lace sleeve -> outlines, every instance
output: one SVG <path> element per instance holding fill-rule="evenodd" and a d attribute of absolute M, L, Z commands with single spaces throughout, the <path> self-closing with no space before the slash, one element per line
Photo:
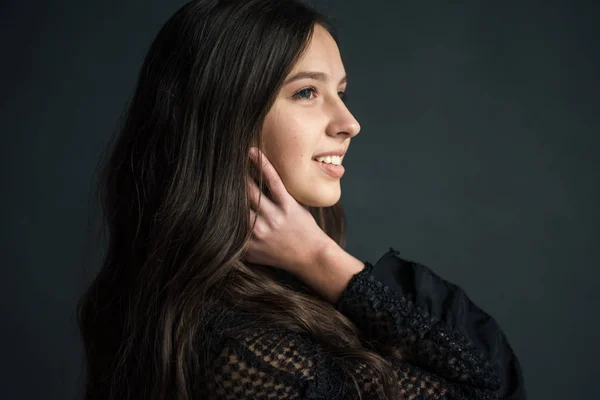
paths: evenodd
<path fill-rule="evenodd" d="M 366 340 L 377 348 L 383 349 L 392 347 L 401 353 L 404 360 L 464 387 L 472 387 L 482 391 L 476 398 L 526 399 L 520 366 L 505 336 L 493 318 L 476 306 L 459 287 L 444 280 L 423 265 L 400 258 L 397 251 L 392 248 L 375 265 L 365 262 L 365 268 L 353 277 L 335 307 L 350 319 L 362 332 Z"/>

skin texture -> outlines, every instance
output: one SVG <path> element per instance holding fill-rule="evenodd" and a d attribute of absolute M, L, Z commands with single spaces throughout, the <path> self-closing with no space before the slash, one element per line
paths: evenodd
<path fill-rule="evenodd" d="M 325 173 L 312 159 L 316 154 L 339 149 L 347 149 L 350 143 L 350 139 L 359 133 L 360 125 L 347 108 L 342 98 L 346 87 L 344 80 L 346 74 L 337 45 L 332 37 L 323 27 L 316 25 L 314 32 L 305 54 L 296 64 L 286 80 L 302 70 L 326 73 L 327 81 L 305 78 L 283 85 L 273 106 L 268 113 L 263 126 L 262 135 L 264 146 L 262 150 L 277 171 L 290 194 L 300 203 L 306 206 L 326 207 L 334 204 L 340 199 L 341 193 L 340 180 Z"/>

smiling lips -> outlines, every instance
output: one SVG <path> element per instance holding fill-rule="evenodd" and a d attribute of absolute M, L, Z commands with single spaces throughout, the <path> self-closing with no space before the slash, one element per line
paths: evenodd
<path fill-rule="evenodd" d="M 347 150 L 347 148 L 343 148 L 318 154 L 311 159 L 325 172 L 331 176 L 335 178 L 341 178 L 345 171 L 344 167 L 341 164 Z"/>
<path fill-rule="evenodd" d="M 343 148 L 340 148 L 333 150 L 317 154 L 313 156 L 313 160 L 321 157 L 330 156 L 344 156 L 347 151 L 347 147 Z"/>
<path fill-rule="evenodd" d="M 335 178 L 341 178 L 345 171 L 344 167 L 341 165 L 341 161 L 343 158 L 343 156 L 328 156 L 324 157 L 320 157 L 317 159 L 312 159 L 320 168 L 331 176 Z"/>

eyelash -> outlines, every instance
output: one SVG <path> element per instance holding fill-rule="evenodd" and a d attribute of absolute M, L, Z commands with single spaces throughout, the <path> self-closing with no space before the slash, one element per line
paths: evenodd
<path fill-rule="evenodd" d="M 292 97 L 293 99 L 302 100 L 311 100 L 301 97 L 300 94 L 306 91 L 316 92 L 316 89 L 312 87 L 309 87 L 298 90 Z M 337 93 L 341 93 L 341 98 L 344 102 L 348 100 L 348 96 L 345 91 L 341 91 Z"/>

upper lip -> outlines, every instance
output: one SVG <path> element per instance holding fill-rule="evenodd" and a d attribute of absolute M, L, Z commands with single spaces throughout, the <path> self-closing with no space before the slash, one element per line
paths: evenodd
<path fill-rule="evenodd" d="M 333 150 L 317 154 L 318 155 L 313 156 L 313 160 L 315 158 L 327 156 L 332 156 L 336 155 L 339 156 L 343 156 L 346 152 L 348 150 L 344 148 L 344 149 Z"/>

